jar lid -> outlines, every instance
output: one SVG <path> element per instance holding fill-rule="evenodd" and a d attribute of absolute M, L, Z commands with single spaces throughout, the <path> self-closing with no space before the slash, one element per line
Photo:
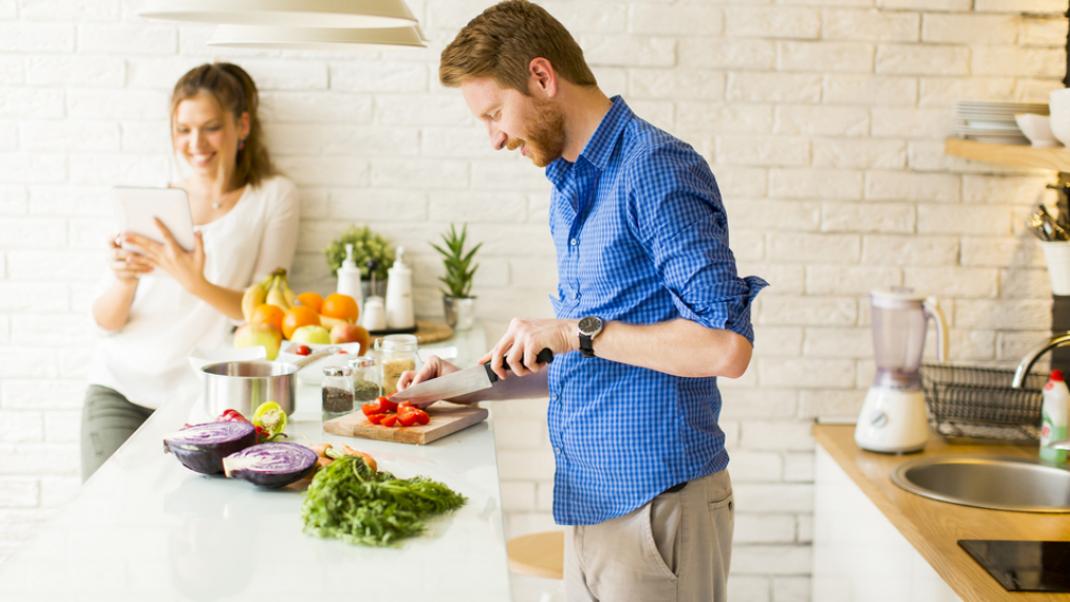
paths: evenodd
<path fill-rule="evenodd" d="M 395 334 L 393 335 L 388 335 L 382 338 L 382 349 L 385 351 L 413 351 L 417 349 L 418 345 L 418 340 L 416 336 L 411 334 Z"/>
<path fill-rule="evenodd" d="M 374 367 L 375 363 L 375 358 L 370 356 L 358 356 L 351 359 L 348 363 L 349 368 L 353 369 Z"/>
<path fill-rule="evenodd" d="M 328 366 L 323 368 L 323 374 L 328 377 L 335 376 L 347 376 L 351 374 L 350 368 L 345 366 Z"/>

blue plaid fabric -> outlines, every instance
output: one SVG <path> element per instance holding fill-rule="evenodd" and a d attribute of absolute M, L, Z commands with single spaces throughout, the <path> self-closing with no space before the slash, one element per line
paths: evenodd
<path fill-rule="evenodd" d="M 752 299 L 768 283 L 757 277 L 739 278 L 728 242 L 728 225 L 716 182 L 705 160 L 690 146 L 635 116 L 621 97 L 613 97 L 610 110 L 574 164 L 559 158 L 545 169 L 553 188 L 549 222 L 557 256 L 559 285 L 551 300 L 558 318 L 577 319 L 588 315 L 640 325 L 684 318 L 711 328 L 732 330 L 753 341 L 750 311 Z M 671 486 L 724 469 L 728 463 L 723 431 L 717 425 L 721 402 L 715 378 L 682 378 L 635 366 L 569 353 L 556 358 L 549 368 L 549 434 L 556 461 L 553 513 L 556 523 L 574 525 L 594 524 L 629 513 Z"/>

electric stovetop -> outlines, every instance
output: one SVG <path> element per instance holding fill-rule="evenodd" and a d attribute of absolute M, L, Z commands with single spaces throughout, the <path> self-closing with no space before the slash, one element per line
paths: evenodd
<path fill-rule="evenodd" d="M 1008 591 L 1026 591 L 1070 593 L 1070 541 L 965 540 L 959 540 L 958 544 Z"/>

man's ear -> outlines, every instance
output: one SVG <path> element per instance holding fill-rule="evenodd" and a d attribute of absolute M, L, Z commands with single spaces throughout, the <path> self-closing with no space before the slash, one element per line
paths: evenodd
<path fill-rule="evenodd" d="M 529 91 L 532 95 L 536 95 L 546 98 L 552 98 L 557 95 L 558 87 L 558 77 L 554 68 L 548 59 L 541 57 L 534 57 L 529 64 Z"/>

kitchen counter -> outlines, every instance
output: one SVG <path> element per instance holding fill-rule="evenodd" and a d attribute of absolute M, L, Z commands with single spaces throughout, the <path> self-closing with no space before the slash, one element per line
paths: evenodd
<path fill-rule="evenodd" d="M 818 453 L 826 452 L 850 480 L 927 562 L 958 597 L 968 600 L 1031 602 L 1045 600 L 1070 600 L 1070 594 L 1008 593 L 956 543 L 961 539 L 1070 540 L 1070 515 L 1024 513 L 982 509 L 936 501 L 902 490 L 891 481 L 890 475 L 898 465 L 921 458 L 954 455 L 984 455 L 1035 458 L 1037 448 L 1005 445 L 950 445 L 933 436 L 922 453 L 894 455 L 866 452 L 857 447 L 853 439 L 854 425 L 815 425 L 813 432 L 819 447 Z M 879 557 L 882 551 L 873 548 L 872 553 Z"/>
<path fill-rule="evenodd" d="M 0 569 L 0 601 L 81 601 L 244 600 L 262 602 L 266 600 L 508 600 L 510 595 L 497 465 L 491 423 L 483 423 L 425 446 L 344 438 L 322 433 L 319 417 L 320 389 L 302 385 L 298 390 L 296 410 L 287 431 L 297 443 L 344 442 L 373 455 L 381 467 L 401 477 L 424 475 L 440 481 L 468 497 L 468 503 L 458 511 L 430 521 L 428 534 L 405 541 L 397 548 L 368 548 L 303 534 L 300 512 L 303 492 L 258 489 L 247 482 L 200 475 L 182 467 L 174 457 L 161 451 L 163 435 L 181 427 L 191 415 L 191 405 L 160 408 L 86 484 L 77 499 Z"/>

